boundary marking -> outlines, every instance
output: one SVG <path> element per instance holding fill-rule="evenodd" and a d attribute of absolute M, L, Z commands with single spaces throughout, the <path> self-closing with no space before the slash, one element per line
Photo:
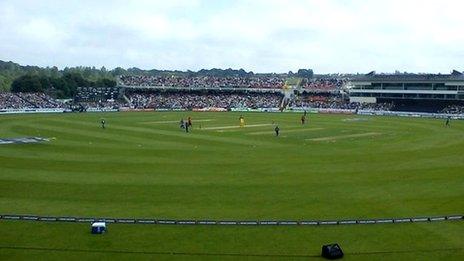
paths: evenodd
<path fill-rule="evenodd" d="M 128 218 L 84 217 L 54 216 L 19 215 L 11 214 L 1 214 L 0 220 L 36 221 L 39 222 L 63 222 L 86 223 L 101 221 L 109 223 L 138 224 L 169 225 L 204 225 L 227 226 L 235 225 L 236 226 L 264 226 L 281 225 L 289 226 L 313 226 L 336 225 L 349 225 L 386 224 L 407 223 L 428 222 L 451 221 L 460 221 L 464 220 L 464 215 L 433 216 L 425 217 L 387 218 L 361 219 L 355 219 L 349 220 L 345 219 L 337 220 L 220 220 L 208 219 L 200 220 L 178 219 L 162 219 L 150 218 L 146 219 Z"/>

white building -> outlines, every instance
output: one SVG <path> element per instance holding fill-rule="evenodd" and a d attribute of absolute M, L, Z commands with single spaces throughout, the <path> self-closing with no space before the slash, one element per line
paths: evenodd
<path fill-rule="evenodd" d="M 404 102 L 408 100 L 419 101 L 417 100 L 442 102 L 449 101 L 464 101 L 464 75 L 458 71 L 454 71 L 450 74 L 376 74 L 375 71 L 368 74 L 353 78 L 348 86 L 348 90 L 351 102 L 366 102 L 370 103 L 383 102 Z"/>

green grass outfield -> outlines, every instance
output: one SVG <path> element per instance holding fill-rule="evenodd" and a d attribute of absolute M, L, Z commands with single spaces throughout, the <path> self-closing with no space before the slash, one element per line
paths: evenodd
<path fill-rule="evenodd" d="M 464 207 L 464 122 L 452 121 L 451 128 L 444 128 L 444 120 L 406 118 L 311 114 L 309 124 L 303 126 L 298 122 L 301 114 L 285 113 L 244 113 L 247 128 L 237 128 L 239 113 L 146 112 L 134 113 L 27 115 L 0 115 L 0 138 L 34 136 L 54 138 L 51 142 L 40 144 L 0 145 L 0 213 L 42 215 L 182 219 L 293 220 L 378 218 L 462 214 Z M 464 255 L 464 222 L 453 222 L 322 227 L 235 227 L 127 225 L 110 225 L 108 234 L 100 237 L 91 236 L 87 224 L 40 223 L 9 221 L 0 221 L 0 258 L 98 258 L 130 257 L 166 259 L 176 258 L 185 259 L 302 258 L 319 254 L 321 243 L 340 242 L 351 259 L 411 259 L 418 253 L 415 249 L 428 251 L 420 256 L 422 260 L 429 258 L 463 259 Z M 194 127 L 191 133 L 182 132 L 177 121 L 192 115 Z M 281 128 L 281 137 L 274 137 L 274 122 Z M 100 129 L 100 118 L 106 118 L 107 130 Z M 172 252 L 178 255 L 165 255 Z"/>

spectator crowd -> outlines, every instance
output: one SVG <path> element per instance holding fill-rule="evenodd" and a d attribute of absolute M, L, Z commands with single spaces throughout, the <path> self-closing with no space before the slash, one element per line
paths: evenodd
<path fill-rule="evenodd" d="M 440 111 L 441 113 L 450 114 L 464 114 L 464 105 L 451 105 L 444 108 L 444 109 Z"/>
<path fill-rule="evenodd" d="M 205 93 L 183 92 L 159 92 L 161 93 L 136 94 L 129 95 L 130 105 L 132 108 L 139 109 L 153 108 L 158 109 L 183 109 L 206 108 L 223 108 L 227 109 L 234 108 L 275 108 L 279 107 L 282 97 L 281 95 L 269 93 Z"/>
<path fill-rule="evenodd" d="M 337 78 L 329 78 L 325 79 L 321 78 L 319 79 L 307 80 L 303 80 L 302 84 L 301 82 L 301 87 L 305 90 L 312 92 L 332 92 L 340 90 L 342 87 L 346 82 L 345 80 Z"/>
<path fill-rule="evenodd" d="M 177 87 L 204 88 L 204 87 L 215 88 L 282 88 L 284 85 L 284 79 L 277 77 L 214 77 L 210 76 L 200 77 L 191 77 L 169 76 L 121 76 L 120 79 L 123 85 L 128 86 L 154 86 Z"/>
<path fill-rule="evenodd" d="M 279 93 L 249 92 L 239 91 L 210 91 L 206 92 L 202 91 L 129 91 L 124 98 L 116 99 L 99 99 L 103 97 L 101 96 L 87 100 L 76 100 L 71 103 L 65 103 L 46 94 L 42 93 L 8 93 L 0 92 L 0 110 L 11 109 L 23 110 L 32 109 L 71 109 L 76 111 L 97 110 L 110 110 L 119 109 L 123 107 L 135 109 L 181 109 L 222 108 L 226 109 L 237 108 L 279 108 L 282 104 L 287 105 L 292 108 L 307 108 L 324 109 L 347 110 L 365 110 L 384 111 L 401 110 L 398 104 L 388 103 L 354 103 L 349 101 L 338 95 L 323 93 L 297 96 L 295 99 L 283 99 L 283 95 Z M 453 114 L 464 114 L 464 105 L 460 105 L 455 104 L 437 108 L 434 112 Z"/>
<path fill-rule="evenodd" d="M 74 111 L 86 111 L 90 109 L 97 110 L 117 110 L 122 107 L 127 107 L 127 105 L 125 102 L 118 100 L 108 100 L 104 101 L 87 101 L 75 102 L 71 104 L 70 103 L 70 108 Z"/>
<path fill-rule="evenodd" d="M 309 108 L 326 109 L 349 110 L 368 110 L 385 111 L 389 111 L 393 109 L 394 103 L 364 103 L 350 102 L 346 100 L 339 97 L 329 97 L 315 96 L 311 97 L 298 98 L 294 100 L 290 103 L 290 107 L 298 107 Z"/>
<path fill-rule="evenodd" d="M 43 93 L 0 93 L 0 109 L 26 109 L 49 108 L 47 109 L 56 108 L 65 108 L 66 106 L 64 103 L 55 99 L 50 96 Z"/>

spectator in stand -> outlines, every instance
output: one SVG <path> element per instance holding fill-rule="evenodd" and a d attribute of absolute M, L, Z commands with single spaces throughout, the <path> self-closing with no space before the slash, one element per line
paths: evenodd
<path fill-rule="evenodd" d="M 378 110 L 386 111 L 390 111 L 393 107 L 393 103 L 353 103 L 336 96 L 330 97 L 315 96 L 311 96 L 307 97 L 303 96 L 298 99 L 295 99 L 290 105 L 290 107 L 314 108 L 323 109 L 328 109 L 351 110 L 373 110 L 380 111 Z"/>
<path fill-rule="evenodd" d="M 222 88 L 226 87 L 231 88 L 283 88 L 284 84 L 284 79 L 277 77 L 213 77 L 209 76 L 201 77 L 190 77 L 168 76 L 121 76 L 120 81 L 127 86 L 155 86 L 178 87 L 182 87 L 201 88 L 205 87 Z"/>
<path fill-rule="evenodd" d="M 181 92 L 162 92 L 158 93 L 148 93 L 144 94 L 136 93 L 128 96 L 131 102 L 131 107 L 138 109 L 152 108 L 163 109 L 183 109 L 206 108 L 224 108 L 228 109 L 233 108 L 278 108 L 281 102 L 282 96 L 278 94 L 268 93 L 203 93 Z"/>
<path fill-rule="evenodd" d="M 99 101 L 76 102 L 73 106 L 79 110 L 93 109 L 100 110 L 118 109 L 122 107 L 129 107 L 139 109 L 184 109 L 207 108 L 223 108 L 227 109 L 236 108 L 279 108 L 283 98 L 280 94 L 274 93 L 228 92 L 205 92 L 184 91 L 180 92 L 136 92 L 128 94 L 129 104 L 123 101 L 110 99 Z M 377 103 L 373 104 L 363 103 L 351 103 L 336 95 L 324 96 L 320 94 L 318 95 L 303 95 L 290 102 L 290 107 L 330 109 L 361 110 L 380 110 L 387 111 L 392 110 L 394 104 L 388 103 Z M 9 109 L 68 108 L 67 105 L 43 93 L 0 93 L 0 109 Z M 460 105 L 450 105 L 441 111 L 442 113 L 457 114 L 464 114 L 464 106 Z"/>
<path fill-rule="evenodd" d="M 464 105 L 450 105 L 444 108 L 444 109 L 440 111 L 441 113 L 450 114 L 464 114 Z"/>
<path fill-rule="evenodd" d="M 0 109 L 34 109 L 43 108 L 47 109 L 62 108 L 68 107 L 63 103 L 43 93 L 0 93 Z"/>
<path fill-rule="evenodd" d="M 28 108 L 29 104 L 25 100 L 21 99 L 18 95 L 11 93 L 0 93 L 0 109 L 15 109 Z"/>
<path fill-rule="evenodd" d="M 328 78 L 324 79 L 316 79 L 308 80 L 306 79 L 302 81 L 301 87 L 306 90 L 313 92 L 333 92 L 341 89 L 342 87 L 346 82 L 346 80 L 337 78 Z"/>
<path fill-rule="evenodd" d="M 107 110 L 120 109 L 118 108 L 127 106 L 127 104 L 121 101 L 113 100 L 108 100 L 106 101 L 99 101 L 79 102 L 74 104 L 75 107 L 84 109 L 85 110 L 91 109 L 98 110 Z"/>

